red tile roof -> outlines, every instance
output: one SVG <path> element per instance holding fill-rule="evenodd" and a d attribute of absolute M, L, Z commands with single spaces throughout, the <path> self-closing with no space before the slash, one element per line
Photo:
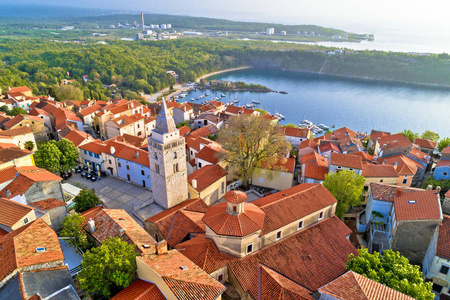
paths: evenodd
<path fill-rule="evenodd" d="M 205 233 L 205 224 L 201 220 L 208 207 L 201 198 L 194 199 L 188 200 L 178 205 L 164 211 L 146 220 L 145 222 L 154 223 L 163 236 L 166 241 L 172 247 L 179 243 L 187 236 L 191 233 Z"/>
<path fill-rule="evenodd" d="M 313 140 L 309 139 L 302 141 L 299 146 L 299 150 L 302 149 L 307 148 L 305 147 L 310 147 L 317 151 L 318 149 L 317 143 Z"/>
<path fill-rule="evenodd" d="M 64 256 L 60 246 L 58 238 L 55 232 L 41 219 L 38 219 L 0 238 L 0 259 L 2 263 L 0 265 L 0 279 L 3 279 L 7 275 L 16 269 L 60 260 L 64 260 Z M 37 252 L 36 248 L 44 247 L 47 250 L 42 252 Z"/>
<path fill-rule="evenodd" d="M 418 163 L 407 157 L 402 154 L 399 155 L 390 157 L 387 157 L 383 159 L 384 163 L 391 165 L 393 165 L 397 162 L 397 166 L 396 170 L 399 175 L 415 175 L 417 171 L 418 167 L 417 168 Z"/>
<path fill-rule="evenodd" d="M 356 137 L 356 132 L 346 127 L 341 127 L 343 128 L 336 129 L 333 133 L 334 137 L 337 139 L 341 139 L 345 137 L 345 136 L 349 136 Z"/>
<path fill-rule="evenodd" d="M 202 127 L 197 129 L 196 129 L 190 132 L 189 136 L 194 137 L 200 136 L 202 137 L 206 137 L 212 134 L 212 132 L 206 127 Z"/>
<path fill-rule="evenodd" d="M 131 161 L 141 165 L 149 167 L 148 151 L 138 148 L 126 143 L 112 141 L 108 141 L 107 146 L 103 150 L 103 152 L 110 154 L 111 147 L 114 147 L 115 151 L 113 155 L 116 157 L 121 158 L 125 160 Z"/>
<path fill-rule="evenodd" d="M 208 146 L 204 146 L 196 155 L 196 158 L 204 160 L 213 164 L 217 164 L 219 161 L 220 151 L 214 149 Z"/>
<path fill-rule="evenodd" d="M 272 166 L 268 167 L 265 161 L 262 161 L 261 164 L 260 168 L 267 169 L 276 170 L 293 173 L 295 169 L 295 166 L 296 162 L 294 158 L 286 158 L 280 157 Z"/>
<path fill-rule="evenodd" d="M 23 195 L 33 184 L 37 182 L 54 181 L 58 181 L 62 180 L 62 178 L 54 174 L 43 169 L 37 168 L 39 169 L 30 169 L 24 170 L 11 182 L 2 190 L 0 191 L 0 195 L 5 197 L 5 192 L 7 189 L 11 193 L 11 197 L 17 195 Z"/>
<path fill-rule="evenodd" d="M 164 281 L 178 299 L 191 300 L 196 300 L 200 299 L 205 300 L 213 300 L 223 293 L 226 288 L 212 277 L 177 250 L 172 250 L 162 255 L 150 255 L 138 258 L 161 276 Z M 180 268 L 182 267 L 187 267 L 184 269 Z"/>
<path fill-rule="evenodd" d="M 445 148 L 441 151 L 442 154 L 446 154 L 450 153 L 450 146 Z"/>
<path fill-rule="evenodd" d="M 138 279 L 132 283 L 126 288 L 112 298 L 110 300 L 167 300 L 155 284 L 150 282 Z"/>
<path fill-rule="evenodd" d="M 32 91 L 29 87 L 25 86 L 22 86 L 18 87 L 11 88 L 7 91 L 5 92 L 10 93 L 15 93 L 17 92 L 21 93 L 32 92 Z"/>
<path fill-rule="evenodd" d="M 305 164 L 303 177 L 324 181 L 325 179 L 326 174 L 329 172 L 328 167 L 321 167 L 314 165 L 309 164 Z"/>
<path fill-rule="evenodd" d="M 24 171 L 31 170 L 29 171 L 35 170 L 39 170 L 39 168 L 34 166 L 24 167 L 17 167 L 11 166 L 0 170 L 0 183 L 3 183 L 7 181 L 12 180 L 16 177 L 17 173 Z"/>
<path fill-rule="evenodd" d="M 119 136 L 119 135 L 111 139 L 112 140 L 129 144 L 135 147 L 141 147 L 147 144 L 147 139 L 144 137 L 139 137 L 125 133 L 121 136 Z"/>
<path fill-rule="evenodd" d="M 25 149 L 20 149 L 17 147 L 6 147 L 8 148 L 1 149 L 0 152 L 0 163 L 5 163 L 10 161 L 14 159 L 26 156 L 33 154 L 34 153 L 30 151 Z"/>
<path fill-rule="evenodd" d="M 220 148 L 220 145 L 209 139 L 202 137 L 198 136 L 200 137 L 191 138 L 186 141 L 186 145 L 191 148 L 196 149 L 194 150 L 199 151 L 201 150 L 201 146 L 204 145 L 210 146 L 212 148 L 216 149 Z"/>
<path fill-rule="evenodd" d="M 0 197 L 0 212 L 1 210 L 0 219 L 0 224 L 5 225 L 3 226 L 11 227 L 24 218 L 27 214 L 31 212 L 34 208 L 27 205 L 22 204 L 15 201 Z"/>
<path fill-rule="evenodd" d="M 378 183 L 370 183 L 370 190 L 372 194 L 374 200 L 377 200 L 390 202 L 394 202 L 394 198 L 400 191 L 401 189 L 401 193 L 412 193 L 425 191 L 422 189 L 406 187 L 403 187 Z"/>
<path fill-rule="evenodd" d="M 423 166 L 418 162 L 417 162 L 409 157 L 408 157 L 403 154 L 399 154 L 397 155 L 390 156 L 388 157 L 382 158 L 382 160 L 389 164 L 393 164 L 395 162 L 399 162 L 400 164 L 400 160 L 402 160 L 408 165 L 414 168 L 414 166 L 422 170 L 423 168 Z"/>
<path fill-rule="evenodd" d="M 442 223 L 438 228 L 438 236 L 436 250 L 436 256 L 449 260 L 450 258 L 450 216 L 446 215 L 443 215 L 443 219 Z"/>
<path fill-rule="evenodd" d="M 264 219 L 265 213 L 257 206 L 251 203 L 244 203 L 244 211 L 237 215 L 232 215 L 227 212 L 227 202 L 223 202 L 212 206 L 207 210 L 202 220 L 210 228 L 217 234 L 220 235 L 235 236 L 242 237 L 262 229 L 264 224 Z"/>
<path fill-rule="evenodd" d="M 378 165 L 364 164 L 363 167 L 362 176 L 367 178 L 368 177 L 381 177 L 385 178 L 389 177 L 393 177 L 397 178 L 398 174 L 395 168 L 391 165 Z"/>
<path fill-rule="evenodd" d="M 99 205 L 101 206 L 95 206 L 88 210 L 81 213 L 81 217 L 82 215 L 85 219 L 83 226 L 86 225 L 89 220 L 94 218 L 97 215 L 103 210 L 103 206 Z"/>
<path fill-rule="evenodd" d="M 314 184 L 304 183 L 290 188 L 253 201 L 252 204 L 254 204 L 263 210 L 265 214 L 264 226 L 261 235 L 268 233 L 309 215 L 315 212 L 319 211 L 337 203 L 337 201 L 329 191 L 325 187 L 320 184 Z"/>
<path fill-rule="evenodd" d="M 437 144 L 438 143 L 433 141 L 425 139 L 415 138 L 413 142 L 415 144 L 416 144 L 422 148 L 432 149 L 436 149 Z"/>
<path fill-rule="evenodd" d="M 390 149 L 408 147 L 412 145 L 411 141 L 406 137 L 405 137 L 400 133 L 397 134 L 384 136 L 379 139 L 378 141 L 382 149 Z M 383 146 L 386 145 L 386 147 Z"/>
<path fill-rule="evenodd" d="M 310 130 L 308 129 L 302 128 L 284 127 L 283 128 L 283 132 L 286 136 L 290 136 L 304 138 L 308 138 Z"/>
<path fill-rule="evenodd" d="M 74 145 L 76 147 L 78 147 L 82 142 L 86 140 L 93 139 L 88 133 L 78 130 L 73 130 L 64 137 L 64 138 L 71 141 Z"/>
<path fill-rule="evenodd" d="M 66 203 L 60 200 L 53 198 L 49 198 L 47 199 L 31 203 L 30 205 L 34 206 L 42 210 L 46 211 L 57 207 L 64 206 L 66 205 Z"/>
<path fill-rule="evenodd" d="M 219 165 L 208 165 L 201 168 L 193 173 L 189 175 L 187 179 L 189 184 L 192 186 L 192 181 L 195 179 L 197 182 L 197 187 L 194 189 L 198 192 L 200 192 L 214 183 L 227 175 L 227 171 Z"/>
<path fill-rule="evenodd" d="M 318 148 L 320 151 L 322 153 L 330 151 L 334 151 L 340 153 L 342 153 L 341 152 L 338 146 L 333 143 L 329 142 L 328 143 L 320 144 Z"/>
<path fill-rule="evenodd" d="M 130 116 L 126 115 L 121 116 L 112 120 L 111 121 L 116 124 L 119 128 L 121 128 L 137 122 L 145 118 L 145 117 L 139 114 L 135 114 Z"/>
<path fill-rule="evenodd" d="M 226 193 L 224 197 L 226 202 L 232 203 L 233 204 L 237 204 L 245 202 L 247 200 L 247 196 L 244 192 L 233 190 L 235 191 L 230 191 Z"/>
<path fill-rule="evenodd" d="M 156 252 L 155 246 L 157 242 L 123 209 L 104 209 L 91 219 L 94 220 L 96 229 L 93 233 L 90 233 L 95 239 L 101 243 L 108 238 L 113 237 L 120 237 L 121 235 L 120 229 L 124 229 L 124 234 L 121 239 L 136 246 L 140 253 L 147 254 L 152 254 Z M 89 227 L 87 223 L 84 227 L 87 232 L 89 232 Z"/>
<path fill-rule="evenodd" d="M 374 162 L 374 157 L 371 155 L 365 152 L 361 151 L 357 152 L 356 152 L 349 154 L 352 155 L 359 156 L 364 162 L 364 160 L 368 162 Z"/>
<path fill-rule="evenodd" d="M 180 136 L 183 136 L 190 132 L 191 130 L 190 128 L 186 126 L 183 126 L 179 128 L 179 132 Z"/>
<path fill-rule="evenodd" d="M 317 166 L 324 167 L 328 168 L 328 159 L 325 157 L 315 152 L 311 152 L 301 157 L 301 164 L 306 164 L 313 165 Z"/>
<path fill-rule="evenodd" d="M 333 165 L 362 170 L 363 168 L 362 161 L 361 157 L 347 154 L 336 153 L 332 152 L 334 153 L 331 153 L 331 164 Z"/>
<path fill-rule="evenodd" d="M 98 104 L 94 104 L 94 105 L 81 109 L 79 113 L 84 117 L 94 113 L 101 110 L 103 107 L 103 105 Z"/>
<path fill-rule="evenodd" d="M 32 121 L 44 123 L 44 122 L 40 117 L 29 115 L 23 116 L 25 115 L 19 114 L 7 122 L 3 124 L 4 127 L 9 129 L 18 124 L 24 120 L 29 119 L 27 120 L 32 120 Z"/>
<path fill-rule="evenodd" d="M 374 132 L 376 133 L 371 133 L 370 135 L 370 139 L 371 141 L 379 138 L 380 137 L 386 136 L 389 135 L 388 133 L 384 132 Z"/>
<path fill-rule="evenodd" d="M 413 300 L 415 299 L 393 289 L 368 278 L 352 271 L 351 270 L 318 290 L 319 292 L 333 297 L 333 299 L 348 300 L 383 300 L 387 299 L 394 300 Z"/>
<path fill-rule="evenodd" d="M 94 141 L 87 143 L 78 147 L 80 149 L 86 150 L 100 155 L 103 153 L 101 152 L 109 152 L 109 150 L 106 144 L 103 142 L 99 140 L 94 140 Z"/>
<path fill-rule="evenodd" d="M 425 220 L 438 219 L 442 218 L 441 210 L 438 195 L 433 191 L 422 191 L 414 193 L 402 193 L 402 195 L 394 197 L 394 206 L 397 220 Z"/>
<path fill-rule="evenodd" d="M 32 133 L 32 131 L 30 127 L 24 126 L 26 127 L 22 127 L 11 129 L 5 130 L 1 132 L 0 133 L 1 136 L 8 136 L 13 137 L 15 136 L 28 134 Z"/>
<path fill-rule="evenodd" d="M 258 279 L 259 263 L 264 265 L 311 291 L 317 291 L 320 287 L 333 280 L 345 272 L 345 264 L 350 253 L 357 254 L 357 250 L 346 238 L 352 231 L 341 221 L 336 216 L 324 220 L 314 225 L 275 243 L 241 259 L 221 253 L 217 248 L 213 240 L 206 238 L 202 235 L 177 245 L 176 249 L 183 249 L 183 254 L 185 255 L 208 273 L 215 271 L 224 266 L 228 266 L 228 270 L 235 276 L 237 281 L 242 287 L 244 291 L 249 291 L 253 298 L 257 299 L 258 293 Z"/>
<path fill-rule="evenodd" d="M 423 162 L 428 163 L 430 160 L 430 156 L 427 154 L 421 151 L 414 148 L 412 148 L 410 152 L 410 154 L 417 158 Z"/>
<path fill-rule="evenodd" d="M 450 160 L 441 160 L 443 159 L 439 160 L 437 164 L 436 163 L 436 167 L 450 167 Z"/>
<path fill-rule="evenodd" d="M 260 268 L 260 272 L 259 276 L 261 284 L 260 291 L 260 299 L 272 299 L 295 300 L 313 300 L 314 298 L 310 295 L 309 291 L 291 280 L 267 267 L 261 264 Z"/>

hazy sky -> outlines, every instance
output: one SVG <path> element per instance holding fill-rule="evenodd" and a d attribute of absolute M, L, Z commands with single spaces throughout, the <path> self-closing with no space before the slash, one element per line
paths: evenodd
<path fill-rule="evenodd" d="M 212 0 L 80 0 L 0 0 L 3 3 L 25 3 L 62 5 L 138 11 L 142 10 L 148 12 L 200 16 L 238 20 L 251 21 L 274 22 L 288 24 L 311 24 L 357 31 L 376 31 L 386 29 L 394 29 L 404 30 L 410 28 L 416 30 L 440 30 L 447 32 L 450 28 L 450 0 L 444 0 L 305 0 L 226 0 L 222 1 Z"/>

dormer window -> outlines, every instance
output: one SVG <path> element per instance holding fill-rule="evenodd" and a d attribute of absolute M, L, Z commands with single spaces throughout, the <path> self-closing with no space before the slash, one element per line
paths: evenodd
<path fill-rule="evenodd" d="M 303 228 L 303 223 L 304 223 L 302 219 L 301 221 L 299 221 L 297 230 L 299 230 Z"/>
<path fill-rule="evenodd" d="M 253 252 L 253 243 L 252 243 L 248 245 L 247 244 L 246 250 L 246 254 L 249 254 Z"/>
<path fill-rule="evenodd" d="M 23 221 L 24 224 L 26 224 L 30 221 L 29 220 L 28 218 L 24 218 Z"/>
<path fill-rule="evenodd" d="M 280 240 L 282 237 L 282 231 L 281 230 L 277 232 L 276 235 L 276 240 Z"/>
<path fill-rule="evenodd" d="M 232 208 L 232 212 L 235 213 L 237 213 L 237 207 L 235 204 Z"/>
<path fill-rule="evenodd" d="M 323 211 L 319 213 L 319 215 L 318 220 L 319 220 L 323 219 L 324 215 L 324 212 Z"/>

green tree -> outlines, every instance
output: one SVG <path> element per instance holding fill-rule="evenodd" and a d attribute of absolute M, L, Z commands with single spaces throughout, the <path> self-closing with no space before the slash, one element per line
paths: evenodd
<path fill-rule="evenodd" d="M 414 138 L 418 138 L 419 136 L 419 134 L 412 131 L 408 129 L 404 129 L 401 133 L 402 133 L 402 135 L 406 137 L 412 142 L 413 142 Z"/>
<path fill-rule="evenodd" d="M 438 146 L 437 147 L 439 152 L 442 152 L 443 149 L 448 147 L 450 144 L 450 139 L 449 137 L 445 137 L 447 138 L 442 139 L 438 142 Z"/>
<path fill-rule="evenodd" d="M 86 232 L 83 228 L 83 224 L 85 223 L 85 218 L 78 214 L 73 214 L 65 217 L 61 226 L 61 230 L 59 234 L 62 237 L 67 237 L 71 238 L 69 241 L 71 244 L 82 249 L 82 250 L 86 250 L 89 246 L 89 242 L 88 241 Z"/>
<path fill-rule="evenodd" d="M 342 219 L 348 210 L 350 206 L 359 206 L 361 203 L 361 196 L 363 192 L 365 180 L 363 176 L 355 174 L 354 172 L 347 170 L 343 170 L 336 173 L 332 172 L 326 175 L 323 184 L 338 201 L 336 211 L 336 215 Z"/>
<path fill-rule="evenodd" d="M 182 128 L 181 127 L 185 126 L 191 129 L 192 129 L 189 125 L 189 120 L 188 120 L 181 122 L 175 126 L 178 128 Z"/>
<path fill-rule="evenodd" d="M 51 172 L 60 172 L 60 167 L 61 153 L 57 146 L 56 141 L 51 141 L 49 142 L 39 144 L 39 148 L 34 154 L 35 164 L 39 167 L 47 170 Z"/>
<path fill-rule="evenodd" d="M 431 140 L 438 143 L 439 137 L 440 139 L 439 134 L 436 133 L 429 130 L 426 130 L 420 137 L 420 138 L 428 140 Z"/>
<path fill-rule="evenodd" d="M 248 188 L 252 175 L 257 173 L 263 161 L 267 168 L 273 167 L 280 157 L 285 157 L 290 152 L 291 146 L 286 140 L 280 126 L 274 126 L 268 120 L 250 115 L 241 115 L 237 117 L 230 118 L 226 127 L 222 128 L 219 134 L 219 142 L 227 152 L 223 153 L 222 159 L 234 169 L 235 173 L 244 182 L 244 188 Z"/>
<path fill-rule="evenodd" d="M 287 123 L 289 124 L 283 125 L 283 127 L 298 128 L 300 127 L 292 123 Z"/>
<path fill-rule="evenodd" d="M 127 287 L 131 283 L 134 278 L 136 270 L 136 258 L 137 254 L 134 249 L 134 246 L 129 244 L 117 237 L 106 239 L 101 246 L 87 251 L 83 256 L 82 269 L 77 278 L 82 288 L 90 292 L 99 292 L 104 296 L 109 299 L 122 289 Z"/>
<path fill-rule="evenodd" d="M 75 203 L 75 211 L 79 213 L 87 210 L 97 205 L 101 204 L 101 202 L 97 195 L 92 190 L 82 189 L 80 192 L 73 200 Z"/>
<path fill-rule="evenodd" d="M 10 110 L 10 111 L 6 113 L 7 115 L 15 117 L 16 116 L 19 114 L 26 115 L 28 114 L 26 110 L 20 107 L 14 107 L 14 108 Z"/>
<path fill-rule="evenodd" d="M 59 101 L 65 100 L 69 100 L 82 101 L 84 98 L 84 94 L 82 90 L 72 84 L 66 84 L 68 85 L 63 85 L 57 88 L 56 91 L 56 99 Z"/>
<path fill-rule="evenodd" d="M 0 112 L 4 112 L 8 114 L 10 112 L 9 108 L 5 105 L 4 105 L 0 107 Z"/>
<path fill-rule="evenodd" d="M 268 113 L 268 112 L 262 109 L 258 108 L 254 108 L 254 110 L 260 113 L 260 115 L 267 115 Z"/>
<path fill-rule="evenodd" d="M 371 254 L 365 249 L 360 249 L 358 257 L 350 254 L 349 259 L 346 264 L 346 268 L 387 286 L 412 297 L 418 300 L 433 300 L 435 296 L 432 291 L 432 282 L 425 283 L 424 278 L 419 266 L 411 265 L 408 259 L 401 255 L 400 252 L 395 252 L 391 250 L 385 250 L 382 255 L 377 252 Z"/>
<path fill-rule="evenodd" d="M 75 167 L 78 163 L 79 154 L 76 147 L 74 145 L 71 141 L 64 138 L 57 142 L 57 146 L 60 152 L 61 152 L 60 163 L 60 169 L 61 171 L 65 171 L 70 170 L 70 169 Z"/>
<path fill-rule="evenodd" d="M 25 149 L 32 151 L 33 150 L 35 145 L 33 141 L 26 141 L 24 144 Z"/>

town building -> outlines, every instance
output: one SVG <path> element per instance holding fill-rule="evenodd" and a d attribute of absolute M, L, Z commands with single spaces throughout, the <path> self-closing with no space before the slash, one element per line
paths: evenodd
<path fill-rule="evenodd" d="M 49 137 L 49 133 L 46 128 L 45 123 L 41 118 L 35 116 L 19 114 L 10 120 L 3 124 L 4 129 L 16 129 L 24 127 L 30 127 L 33 133 L 36 142 L 44 142 L 48 141 Z"/>
<path fill-rule="evenodd" d="M 330 174 L 332 172 L 336 173 L 343 170 L 348 170 L 353 172 L 358 175 L 362 175 L 363 170 L 363 166 L 361 157 L 357 156 L 332 152 L 330 157 L 328 166 Z"/>
<path fill-rule="evenodd" d="M 423 139 L 419 138 L 415 138 L 413 142 L 415 144 L 419 146 L 421 151 L 425 153 L 430 156 L 433 154 L 436 149 L 438 143 L 431 140 Z"/>
<path fill-rule="evenodd" d="M 0 132 L 0 143 L 12 143 L 16 145 L 20 149 L 25 149 L 25 143 L 28 142 L 32 142 L 34 146 L 31 150 L 32 151 L 33 151 L 37 150 L 36 139 L 35 141 L 34 135 L 30 127 L 26 126 L 27 127 L 21 127 L 14 129 L 5 130 Z"/>
<path fill-rule="evenodd" d="M 260 167 L 256 169 L 251 179 L 251 184 L 257 186 L 277 190 L 284 190 L 289 188 L 293 186 L 296 182 L 294 182 L 294 174 L 296 162 L 295 158 L 278 158 L 275 163 L 270 165 L 270 166 L 263 161 Z"/>
<path fill-rule="evenodd" d="M 199 169 L 188 176 L 188 199 L 202 198 L 208 206 L 214 204 L 224 197 L 227 190 L 227 171 L 219 165 L 208 165 Z"/>

